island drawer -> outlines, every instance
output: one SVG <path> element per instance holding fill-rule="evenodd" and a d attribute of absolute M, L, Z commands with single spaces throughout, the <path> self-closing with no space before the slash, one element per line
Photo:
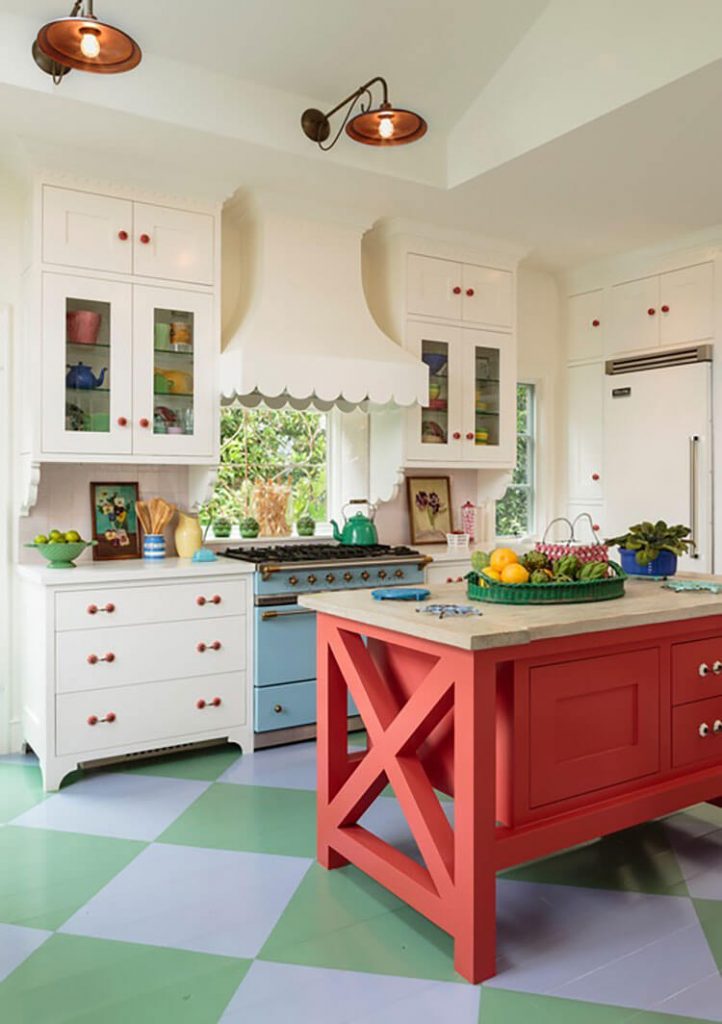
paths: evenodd
<path fill-rule="evenodd" d="M 152 622 L 166 622 L 200 618 L 209 619 L 246 614 L 247 582 L 243 579 L 200 579 L 192 582 L 124 587 L 114 586 L 95 587 L 77 591 L 57 593 L 56 598 L 56 627 L 57 631 L 99 629 L 111 626 L 139 625 Z"/>
<path fill-rule="evenodd" d="M 207 621 L 198 618 L 190 621 L 65 632 L 56 635 L 56 692 L 61 693 L 98 689 L 185 677 L 213 675 L 244 669 L 246 658 L 246 619 L 240 615 Z"/>
<path fill-rule="evenodd" d="M 672 648 L 672 673 L 673 703 L 676 705 L 722 695 L 722 635 L 705 639 L 675 644 Z"/>
<path fill-rule="evenodd" d="M 62 695 L 56 698 L 56 746 L 58 755 L 83 754 L 90 756 L 95 752 L 147 742 L 160 746 L 163 739 L 189 736 L 245 724 L 246 714 L 246 689 L 244 672 L 208 677 L 199 677 Z"/>
<path fill-rule="evenodd" d="M 718 761 L 722 766 L 722 696 L 675 707 L 673 714 L 672 745 L 673 767 L 679 767 L 696 763 Z"/>

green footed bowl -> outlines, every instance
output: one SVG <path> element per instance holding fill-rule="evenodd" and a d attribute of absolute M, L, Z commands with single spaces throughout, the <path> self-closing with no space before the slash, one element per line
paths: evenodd
<path fill-rule="evenodd" d="M 28 543 L 24 547 L 36 549 L 48 562 L 48 568 L 59 569 L 75 568 L 74 560 L 87 548 L 96 545 L 97 541 L 81 541 L 74 542 L 40 544 Z"/>

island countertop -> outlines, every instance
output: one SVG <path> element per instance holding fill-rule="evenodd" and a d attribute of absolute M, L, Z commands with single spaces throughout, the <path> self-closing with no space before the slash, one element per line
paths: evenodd
<path fill-rule="evenodd" d="M 670 622 L 722 614 L 722 595 L 704 591 L 675 592 L 664 588 L 659 581 L 628 579 L 624 597 L 608 601 L 565 605 L 499 605 L 468 601 L 464 585 L 455 584 L 432 587 L 430 597 L 426 602 L 376 601 L 369 590 L 353 590 L 300 595 L 299 604 L 321 613 L 467 650 L 480 650 L 524 644 L 543 639 Z M 452 616 L 442 619 L 421 611 L 426 603 L 467 603 L 480 611 L 482 615 Z M 722 577 L 695 577 L 721 583 Z"/>

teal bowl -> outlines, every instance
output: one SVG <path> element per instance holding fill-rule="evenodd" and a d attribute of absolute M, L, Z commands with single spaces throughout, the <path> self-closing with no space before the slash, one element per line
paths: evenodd
<path fill-rule="evenodd" d="M 48 562 L 48 568 L 57 569 L 75 568 L 74 560 L 87 548 L 96 545 L 98 541 L 80 541 L 76 542 L 52 543 L 41 544 L 31 543 L 24 544 L 28 548 L 35 548 Z"/>

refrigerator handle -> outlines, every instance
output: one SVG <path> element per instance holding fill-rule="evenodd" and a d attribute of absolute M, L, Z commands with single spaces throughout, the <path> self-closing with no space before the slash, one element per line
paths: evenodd
<path fill-rule="evenodd" d="M 690 459 L 689 466 L 690 532 L 689 542 L 690 546 L 690 557 L 694 559 L 699 558 L 697 539 L 697 521 L 698 515 L 697 506 L 698 484 L 698 455 L 700 439 L 698 435 L 691 435 L 689 439 Z"/>

